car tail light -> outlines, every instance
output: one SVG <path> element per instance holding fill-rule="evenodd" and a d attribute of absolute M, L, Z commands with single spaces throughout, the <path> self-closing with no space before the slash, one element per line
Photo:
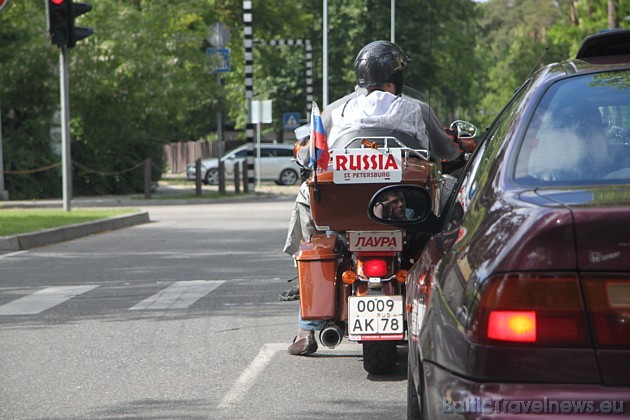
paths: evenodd
<path fill-rule="evenodd" d="M 362 270 L 364 275 L 368 277 L 381 277 L 385 276 L 388 272 L 388 262 L 384 259 L 369 259 L 362 261 Z"/>
<path fill-rule="evenodd" d="M 523 344 L 547 347 L 589 347 L 590 343 L 581 298 L 578 280 L 574 274 L 524 273 L 499 275 L 491 278 L 482 286 L 476 306 L 469 321 L 469 336 L 472 341 L 484 344 Z"/>
<path fill-rule="evenodd" d="M 616 275 L 589 274 L 583 276 L 583 282 L 589 320 L 594 336 L 596 347 L 601 348 L 630 348 L 630 278 Z"/>
<path fill-rule="evenodd" d="M 519 342 L 536 342 L 536 311 L 490 311 L 488 321 L 488 326 L 487 335 L 490 339 Z"/>

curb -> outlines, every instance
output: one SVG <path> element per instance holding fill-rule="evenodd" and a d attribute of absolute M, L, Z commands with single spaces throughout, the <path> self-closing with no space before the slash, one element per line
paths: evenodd
<path fill-rule="evenodd" d="M 149 212 L 141 212 L 128 215 L 124 215 L 106 219 L 65 226 L 64 227 L 48 229 L 36 232 L 28 233 L 5 237 L 0 237 L 0 251 L 20 251 L 70 240 L 106 231 L 119 229 L 150 222 Z"/>
<path fill-rule="evenodd" d="M 190 205 L 194 205 L 237 202 L 252 202 L 268 200 L 295 200 L 295 195 L 280 195 L 269 193 L 258 193 L 254 195 L 250 194 L 245 194 L 233 197 L 210 198 L 182 199 L 173 198 L 169 199 L 161 198 L 146 199 L 122 197 L 98 197 L 73 199 L 71 203 L 73 208 L 93 208 L 140 207 L 163 206 Z M 0 201 L 0 210 L 6 208 L 62 208 L 63 204 L 61 200 L 45 200 L 31 201 L 23 200 L 21 201 Z"/>

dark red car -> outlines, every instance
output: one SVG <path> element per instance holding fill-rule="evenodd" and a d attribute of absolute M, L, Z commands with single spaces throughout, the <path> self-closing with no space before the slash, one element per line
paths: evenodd
<path fill-rule="evenodd" d="M 630 419 L 630 54 L 630 30 L 598 34 L 585 40 L 576 59 L 543 67 L 524 83 L 484 135 L 439 218 L 426 211 L 431 205 L 424 190 L 414 186 L 385 187 L 402 191 L 416 214 L 431 217 L 405 222 L 378 220 L 429 238 L 406 280 L 406 317 L 409 333 L 408 418 L 562 418 L 580 416 Z"/>

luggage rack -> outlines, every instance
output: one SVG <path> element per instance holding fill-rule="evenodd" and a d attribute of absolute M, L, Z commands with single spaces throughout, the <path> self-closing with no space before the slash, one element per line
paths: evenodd
<path fill-rule="evenodd" d="M 405 161 L 412 155 L 424 160 L 429 160 L 430 156 L 429 150 L 425 149 L 415 148 L 410 147 L 396 137 L 390 136 L 360 136 L 356 137 L 353 137 L 342 143 L 337 147 L 331 149 L 331 154 L 339 151 L 342 153 L 349 153 L 349 149 L 365 148 L 376 149 L 385 149 L 384 152 L 389 154 L 389 149 L 392 148 L 401 149 L 404 155 Z M 340 141 L 335 141 L 335 147 L 339 142 Z"/>

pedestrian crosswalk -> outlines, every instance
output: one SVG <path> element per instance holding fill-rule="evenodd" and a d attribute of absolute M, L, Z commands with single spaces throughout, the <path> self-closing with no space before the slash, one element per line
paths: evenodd
<path fill-rule="evenodd" d="M 96 285 L 83 285 L 81 286 L 68 286 L 48 287 L 1 306 L 0 307 L 0 315 L 23 315 L 36 314 L 55 306 L 59 304 L 89 291 L 97 287 Z"/>
<path fill-rule="evenodd" d="M 161 291 L 131 307 L 130 310 L 141 310 L 148 309 L 152 310 L 159 309 L 182 309 L 186 308 L 207 294 L 221 285 L 225 281 L 210 281 L 197 280 L 193 281 L 179 281 L 169 286 Z"/>
<path fill-rule="evenodd" d="M 184 309 L 189 307 L 225 282 L 221 280 L 194 280 L 190 281 L 178 281 L 171 284 L 157 293 L 143 300 L 128 309 L 130 310 L 157 310 Z M 0 316 L 17 315 L 31 315 L 38 314 L 84 294 L 98 288 L 100 285 L 75 285 L 71 286 L 62 286 L 46 287 L 2 305 L 0 305 Z"/>

